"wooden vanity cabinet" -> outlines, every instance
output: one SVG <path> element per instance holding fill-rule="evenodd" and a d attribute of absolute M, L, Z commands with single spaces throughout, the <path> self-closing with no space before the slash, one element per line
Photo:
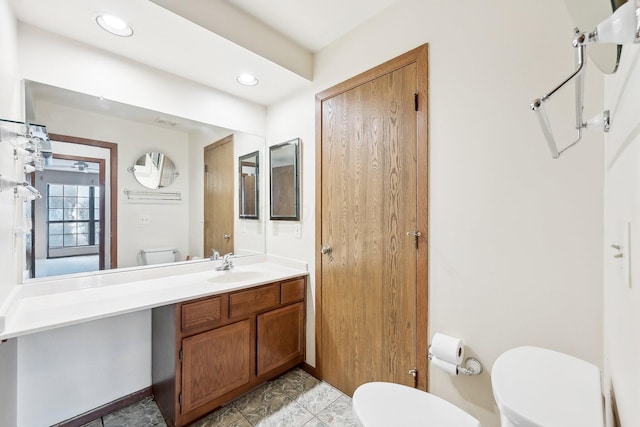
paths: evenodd
<path fill-rule="evenodd" d="M 153 390 L 156 401 L 169 426 L 183 426 L 199 418 L 260 384 L 276 377 L 304 361 L 305 337 L 305 314 L 306 276 L 152 309 L 152 370 Z"/>

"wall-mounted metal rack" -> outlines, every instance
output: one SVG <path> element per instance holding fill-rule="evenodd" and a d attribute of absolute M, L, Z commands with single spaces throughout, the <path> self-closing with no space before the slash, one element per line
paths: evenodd
<path fill-rule="evenodd" d="M 8 142 L 13 148 L 13 156 L 15 162 L 21 162 L 23 166 L 25 174 L 33 172 L 37 170 L 42 171 L 48 159 L 52 157 L 51 143 L 45 126 L 41 125 L 2 119 L 0 119 L 0 143 Z M 24 180 L 9 178 L 5 175 L 0 174 L 0 191 L 13 190 L 15 199 L 21 197 L 26 201 L 33 200 L 42 197 L 39 191 Z"/>

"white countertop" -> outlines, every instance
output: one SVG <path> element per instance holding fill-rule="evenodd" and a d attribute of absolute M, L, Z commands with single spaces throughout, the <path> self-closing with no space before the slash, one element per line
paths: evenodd
<path fill-rule="evenodd" d="M 229 271 L 214 271 L 220 262 L 183 263 L 178 265 L 167 265 L 139 270 L 99 274 L 79 277 L 29 283 L 18 286 L 4 313 L 4 330 L 0 331 L 0 339 L 6 339 L 103 318 L 161 306 L 206 296 L 218 294 L 308 274 L 307 267 L 305 263 L 268 256 L 251 257 L 234 259 L 234 268 Z"/>

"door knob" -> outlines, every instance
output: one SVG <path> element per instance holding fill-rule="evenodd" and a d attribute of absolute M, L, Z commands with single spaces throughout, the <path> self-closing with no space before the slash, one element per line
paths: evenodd
<path fill-rule="evenodd" d="M 332 250 L 331 246 L 329 245 L 325 245 L 321 247 L 321 254 L 325 255 L 330 253 Z"/>
<path fill-rule="evenodd" d="M 228 241 L 229 239 L 230 241 L 231 236 L 230 234 L 224 234 L 223 238 Z"/>

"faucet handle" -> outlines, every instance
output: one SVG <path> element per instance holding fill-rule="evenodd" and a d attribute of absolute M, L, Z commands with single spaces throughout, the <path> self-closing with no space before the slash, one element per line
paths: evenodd
<path fill-rule="evenodd" d="M 228 253 L 223 256 L 224 263 L 225 262 L 229 262 L 229 259 L 232 254 L 233 256 L 233 253 L 231 252 Z"/>
<path fill-rule="evenodd" d="M 220 258 L 220 254 L 215 248 L 211 248 L 211 260 L 216 260 Z"/>

